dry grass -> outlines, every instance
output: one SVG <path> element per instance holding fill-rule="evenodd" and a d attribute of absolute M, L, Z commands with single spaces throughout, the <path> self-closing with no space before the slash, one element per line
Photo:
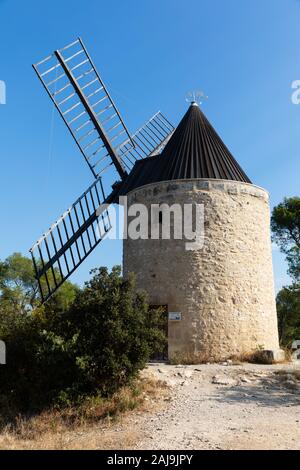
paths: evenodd
<path fill-rule="evenodd" d="M 172 365 L 191 365 L 202 364 L 212 362 L 214 362 L 210 356 L 208 354 L 204 353 L 192 354 L 194 353 L 176 353 L 169 359 L 169 363 Z"/>
<path fill-rule="evenodd" d="M 242 353 L 238 355 L 234 355 L 230 357 L 234 365 L 239 365 L 244 363 L 263 364 L 277 364 L 281 363 L 282 364 L 289 363 L 290 361 L 287 351 L 285 351 L 285 360 L 283 361 L 272 361 L 268 360 L 263 350 L 259 349 L 258 350 L 250 352 L 251 353 Z"/>
<path fill-rule="evenodd" d="M 259 350 L 248 353 L 243 353 L 236 355 L 231 356 L 230 358 L 231 359 L 234 365 L 240 365 L 244 363 L 251 363 L 264 364 L 265 362 L 262 357 L 261 352 L 260 350 Z"/>
<path fill-rule="evenodd" d="M 126 420 L 130 420 L 135 413 L 148 411 L 159 404 L 168 393 L 167 387 L 164 382 L 140 378 L 130 387 L 125 387 L 109 399 L 104 399 L 96 397 L 87 400 L 79 407 L 72 407 L 62 410 L 53 409 L 32 417 L 17 417 L 14 423 L 5 426 L 0 434 L 0 449 L 126 449 L 133 445 L 138 436 L 137 432 L 130 430 L 126 428 Z"/>
<path fill-rule="evenodd" d="M 258 349 L 249 353 L 243 353 L 236 355 L 231 356 L 227 358 L 216 360 L 212 358 L 206 353 L 197 353 L 199 354 L 188 353 L 180 354 L 182 353 L 177 353 L 172 356 L 168 362 L 172 365 L 176 365 L 180 364 L 185 365 L 193 365 L 197 364 L 222 362 L 230 359 L 233 365 L 240 365 L 244 363 L 267 364 L 272 364 L 276 362 L 267 361 L 266 357 L 262 349 Z M 289 356 L 286 350 L 286 360 L 281 363 L 289 363 Z"/>
<path fill-rule="evenodd" d="M 300 381 L 300 370 L 296 370 L 298 371 L 293 371 L 293 376 L 294 376 L 296 380 Z"/>
<path fill-rule="evenodd" d="M 275 371 L 274 374 L 279 377 L 283 380 L 290 380 L 291 378 L 295 380 L 300 382 L 300 370 L 286 370 L 282 369 L 282 370 Z"/>
<path fill-rule="evenodd" d="M 280 346 L 283 351 L 284 349 L 285 355 L 286 361 L 284 362 L 289 363 L 292 361 L 292 352 L 291 348 L 290 348 L 286 346 Z"/>
<path fill-rule="evenodd" d="M 280 385 L 289 390 L 289 392 L 294 393 L 298 393 L 298 392 L 300 388 L 300 370 L 279 370 L 274 373 Z"/>

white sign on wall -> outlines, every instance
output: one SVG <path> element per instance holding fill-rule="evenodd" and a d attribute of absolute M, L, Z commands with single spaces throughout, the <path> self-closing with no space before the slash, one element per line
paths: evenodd
<path fill-rule="evenodd" d="M 169 312 L 168 317 L 169 315 L 169 320 L 172 321 L 181 321 L 182 314 L 180 313 L 182 312 Z"/>

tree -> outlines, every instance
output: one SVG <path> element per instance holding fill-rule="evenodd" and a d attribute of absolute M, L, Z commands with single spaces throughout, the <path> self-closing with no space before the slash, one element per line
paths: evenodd
<path fill-rule="evenodd" d="M 300 339 L 300 284 L 294 284 L 291 286 L 282 288 L 277 295 L 277 305 L 278 321 L 279 335 L 280 343 L 286 346 L 290 346 L 292 342 L 296 339 Z"/>
<path fill-rule="evenodd" d="M 1 370 L 0 397 L 0 406 L 13 410 L 15 405 L 19 409 L 25 409 L 34 402 L 39 402 L 43 396 L 42 384 L 49 381 L 49 374 L 56 375 L 54 382 L 58 387 L 65 382 L 67 373 L 72 374 L 72 361 L 68 360 L 68 356 L 61 343 L 55 342 L 56 338 L 48 338 L 47 333 L 51 330 L 51 326 L 59 316 L 64 314 L 72 304 L 79 289 L 68 281 L 51 298 L 46 305 L 41 306 L 38 287 L 31 260 L 18 253 L 14 253 L 2 262 L 0 260 L 0 339 L 6 343 L 7 363 Z M 45 401 L 50 400 L 54 392 L 50 390 Z M 61 362 L 65 367 L 58 368 Z"/>
<path fill-rule="evenodd" d="M 286 258 L 289 266 L 289 273 L 294 280 L 296 282 L 300 281 L 300 197 L 293 197 L 291 198 L 286 198 L 278 205 L 273 209 L 271 221 L 271 226 L 273 233 L 273 240 L 279 245 L 282 252 L 286 254 Z"/>
<path fill-rule="evenodd" d="M 38 296 L 38 288 L 34 276 L 32 264 L 30 259 L 23 256 L 19 253 L 14 253 L 3 262 L 0 261 L 0 286 L 1 304 L 11 305 L 14 308 L 16 308 L 23 312 L 27 311 L 35 306 Z"/>
<path fill-rule="evenodd" d="M 0 260 L 0 309 L 9 310 L 23 314 L 31 312 L 34 308 L 38 306 L 40 302 L 40 298 L 38 284 L 35 278 L 32 261 L 20 253 L 14 253 L 2 262 Z M 75 298 L 78 287 L 68 281 L 66 281 L 54 295 L 47 305 L 47 309 L 54 309 L 67 310 Z"/>

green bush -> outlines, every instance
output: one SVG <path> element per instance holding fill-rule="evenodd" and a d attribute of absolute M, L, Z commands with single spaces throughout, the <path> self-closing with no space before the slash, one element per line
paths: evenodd
<path fill-rule="evenodd" d="M 0 338 L 5 341 L 7 348 L 7 364 L 1 367 L 0 393 L 1 397 L 0 405 L 23 411 L 37 409 L 54 404 L 67 405 L 75 402 L 86 396 L 98 393 L 103 396 L 111 395 L 122 386 L 128 384 L 144 366 L 153 351 L 163 350 L 166 339 L 159 326 L 161 315 L 159 310 L 149 310 L 144 294 L 136 293 L 133 277 L 126 280 L 121 277 L 120 268 L 115 267 L 110 274 L 105 267 L 93 271 L 93 276 L 83 290 L 77 292 L 74 302 L 66 311 L 50 303 L 27 314 L 0 311 Z"/>
<path fill-rule="evenodd" d="M 293 283 L 293 285 L 284 287 L 278 292 L 276 300 L 277 304 L 278 324 L 280 344 L 285 347 L 290 347 L 294 340 L 300 339 L 300 284 Z"/>

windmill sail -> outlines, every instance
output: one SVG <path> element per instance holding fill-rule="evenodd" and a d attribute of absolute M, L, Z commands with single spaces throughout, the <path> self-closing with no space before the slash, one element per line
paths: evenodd
<path fill-rule="evenodd" d="M 36 277 L 38 281 L 42 302 L 45 302 L 76 269 L 107 234 L 111 227 L 108 211 L 99 209 L 99 206 L 104 203 L 104 194 L 101 181 L 99 177 L 50 228 L 36 243 L 30 250 L 32 256 Z"/>
<path fill-rule="evenodd" d="M 161 112 L 157 113 L 131 136 L 126 127 L 117 108 L 107 90 L 90 57 L 81 39 L 77 40 L 50 55 L 33 66 L 38 76 L 77 144 L 96 180 L 85 192 L 50 228 L 30 250 L 41 294 L 42 303 L 46 301 L 75 270 L 100 242 L 111 228 L 107 209 L 99 212 L 99 206 L 105 202 L 112 202 L 119 186 L 112 185 L 114 192 L 105 200 L 101 179 L 101 174 L 113 164 L 122 180 L 125 180 L 137 160 L 160 153 L 173 133 L 174 128 Z"/>
<path fill-rule="evenodd" d="M 134 144 L 116 106 L 113 101 L 95 67 L 81 39 L 77 40 L 52 54 L 36 64 L 33 67 L 59 112 L 76 142 L 94 176 L 98 177 L 108 166 L 114 164 L 122 180 L 126 175 L 126 170 L 116 150 L 126 139 L 128 148 L 133 148 Z"/>
<path fill-rule="evenodd" d="M 172 135 L 175 129 L 174 127 L 160 111 L 153 116 L 131 136 L 131 139 L 127 139 L 118 149 L 118 153 L 124 165 L 129 172 L 137 160 L 158 154 L 161 152 Z M 132 147 L 132 140 L 134 143 L 134 147 Z"/>

